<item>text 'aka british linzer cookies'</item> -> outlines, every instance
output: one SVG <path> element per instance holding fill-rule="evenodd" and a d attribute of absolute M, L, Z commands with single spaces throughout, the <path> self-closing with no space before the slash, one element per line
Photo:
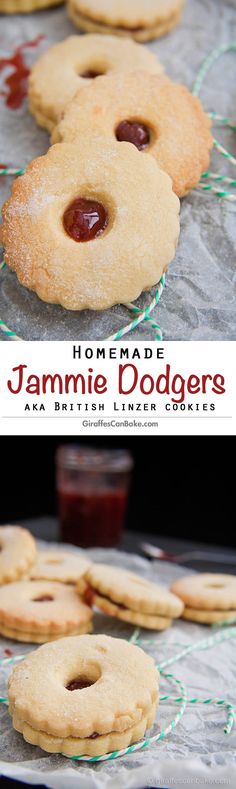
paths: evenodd
<path fill-rule="evenodd" d="M 119 36 L 128 36 L 140 41 L 146 41 L 163 36 L 172 30 L 180 20 L 184 4 L 184 0 L 128 0 L 84 0 L 68 0 L 68 6 L 69 16 L 77 27 L 88 32 L 113 33 Z"/>
<path fill-rule="evenodd" d="M 56 639 L 66 635 L 75 635 L 90 632 L 92 628 L 92 609 L 81 601 L 74 587 L 60 583 L 48 581 L 20 581 L 0 588 L 0 634 L 9 638 L 25 642 L 42 643 Z"/>
<path fill-rule="evenodd" d="M 184 619 L 205 624 L 221 623 L 225 621 L 229 622 L 236 619 L 236 576 L 214 573 L 200 573 L 193 576 L 187 576 L 179 579 L 174 582 L 171 588 L 172 592 L 177 595 L 184 603 L 185 607 L 182 615 Z"/>
<path fill-rule="evenodd" d="M 100 564 L 94 564 L 89 569 L 83 579 L 79 581 L 77 587 L 80 594 L 89 605 L 94 605 L 106 614 L 116 617 L 121 620 L 149 629 L 158 630 L 164 630 L 172 624 L 172 619 L 180 617 L 183 611 L 183 604 L 178 597 L 162 587 L 130 572 L 122 569 Z"/>
<path fill-rule="evenodd" d="M 82 87 L 66 108 L 63 118 L 54 131 L 52 137 L 53 142 L 79 143 L 90 135 L 90 139 L 97 136 L 104 137 L 104 148 L 111 141 L 127 142 L 133 144 L 140 152 L 143 158 L 147 153 L 153 156 L 161 168 L 169 174 L 173 183 L 173 189 L 179 197 L 183 196 L 198 183 L 203 171 L 208 168 L 213 141 L 210 129 L 211 123 L 198 98 L 194 97 L 186 87 L 170 80 L 166 75 L 141 73 L 115 74 L 104 77 L 99 77 L 86 87 Z"/>
<path fill-rule="evenodd" d="M 15 271 L 21 284 L 36 292 L 42 300 L 60 305 L 71 310 L 93 309 L 100 310 L 108 308 L 115 304 L 130 302 L 157 283 L 174 257 L 179 234 L 179 201 L 172 189 L 171 179 L 158 166 L 150 155 L 142 156 L 135 146 L 101 138 L 88 139 L 87 133 L 78 144 L 60 144 L 52 146 L 46 155 L 34 160 L 28 167 L 25 174 L 15 180 L 10 198 L 3 207 L 2 241 L 5 248 L 5 259 L 8 266 Z"/>
<path fill-rule="evenodd" d="M 152 658 L 144 653 L 142 649 L 123 640 L 100 635 L 64 638 L 52 644 L 41 647 L 26 657 L 23 663 L 14 668 L 9 680 L 9 710 L 14 728 L 21 733 L 26 741 L 52 753 L 61 752 L 68 756 L 88 755 L 97 756 L 125 748 L 141 739 L 149 727 L 154 724 L 159 697 L 159 675 Z"/>
<path fill-rule="evenodd" d="M 155 54 L 148 49 L 130 40 L 118 38 L 114 36 L 105 36 L 93 34 L 80 36 L 76 35 L 70 37 L 48 49 L 37 61 L 31 71 L 29 81 L 29 107 L 39 125 L 51 131 L 59 120 L 67 104 L 74 96 L 80 87 L 89 86 L 98 76 L 112 74 L 120 72 L 146 71 L 150 74 L 161 73 L 163 68 Z"/>
<path fill-rule="evenodd" d="M 34 538 L 28 530 L 21 527 L 8 525 L 0 527 L 0 584 L 6 584 L 20 579 L 28 573 L 36 558 L 36 546 Z"/>
<path fill-rule="evenodd" d="M 58 5 L 63 3 L 65 0 L 0 0 L 0 13 L 4 13 L 8 14 L 13 13 L 13 14 L 24 13 L 29 13 L 40 10 L 45 9 L 49 7 Z"/>

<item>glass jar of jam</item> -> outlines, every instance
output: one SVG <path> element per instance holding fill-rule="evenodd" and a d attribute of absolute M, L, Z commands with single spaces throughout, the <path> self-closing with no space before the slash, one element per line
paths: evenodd
<path fill-rule="evenodd" d="M 128 499 L 129 484 L 133 462 L 130 453 L 125 450 L 93 448 L 89 446 L 77 445 L 66 445 L 58 448 L 56 458 L 56 476 L 61 538 L 65 542 L 84 547 L 112 547 L 119 543 L 124 525 Z"/>

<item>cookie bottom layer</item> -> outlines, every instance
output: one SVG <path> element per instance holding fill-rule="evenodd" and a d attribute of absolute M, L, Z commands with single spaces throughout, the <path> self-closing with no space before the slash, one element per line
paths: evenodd
<path fill-rule="evenodd" d="M 43 731 L 38 731 L 17 716 L 14 710 L 9 710 L 12 715 L 12 720 L 13 728 L 22 734 L 26 742 L 37 746 L 50 753 L 63 753 L 68 756 L 77 756 L 81 755 L 94 756 L 99 756 L 115 750 L 119 750 L 125 748 L 141 739 L 144 735 L 147 729 L 151 727 L 155 720 L 157 708 L 156 702 L 136 725 L 123 732 L 112 732 L 106 735 L 93 736 L 90 738 L 75 738 L 73 737 L 61 738 L 53 736 Z"/>
<path fill-rule="evenodd" d="M 28 13 L 46 8 L 52 6 L 62 4 L 65 0 L 0 0 L 0 13 L 8 13 L 12 14 L 23 13 Z"/>
<path fill-rule="evenodd" d="M 32 95 L 31 96 L 31 100 L 29 103 L 29 109 L 34 118 L 35 118 L 37 125 L 48 130 L 49 133 L 52 133 L 55 127 L 59 121 L 59 118 L 57 121 L 53 120 L 54 119 L 49 116 L 45 115 L 41 109 L 36 103 L 34 105 L 34 101 Z"/>
<path fill-rule="evenodd" d="M 182 12 L 182 8 L 172 13 L 170 17 L 162 22 L 161 21 L 152 27 L 146 27 L 134 29 L 127 29 L 120 27 L 112 27 L 112 26 L 85 16 L 76 10 L 72 2 L 70 2 L 68 8 L 68 12 L 71 19 L 78 28 L 87 32 L 95 32 L 105 34 L 114 35 L 132 38 L 139 42 L 143 42 L 162 37 L 167 34 L 177 25 L 181 18 Z"/>
<path fill-rule="evenodd" d="M 65 633 L 61 633 L 57 634 L 53 633 L 42 633 L 38 634 L 9 628 L 4 624 L 0 623 L 0 634 L 10 639 L 15 640 L 22 642 L 36 643 L 41 644 L 45 643 L 62 638 L 65 636 L 81 635 L 87 633 L 91 633 L 93 629 L 93 626 L 91 622 L 88 622 L 75 629 Z"/>
<path fill-rule="evenodd" d="M 221 623 L 225 621 L 229 621 L 230 622 L 236 618 L 236 610 L 224 611 L 203 610 L 199 609 L 191 608 L 187 606 L 184 610 L 182 617 L 187 620 L 200 623 L 207 624 Z"/>
<path fill-rule="evenodd" d="M 147 629 L 156 630 L 164 630 L 171 626 L 172 622 L 172 619 L 163 616 L 153 615 L 133 611 L 130 609 L 122 607 L 110 600 L 97 594 L 93 599 L 93 604 L 99 608 L 100 610 L 109 615 L 117 618 L 128 623 L 138 625 Z"/>

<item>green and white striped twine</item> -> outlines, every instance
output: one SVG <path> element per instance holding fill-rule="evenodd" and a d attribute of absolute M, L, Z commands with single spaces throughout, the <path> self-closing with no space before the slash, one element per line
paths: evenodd
<path fill-rule="evenodd" d="M 236 180 L 223 175 L 219 173 L 213 173 L 207 170 L 202 176 L 197 188 L 199 190 L 211 192 L 222 198 L 234 203 L 236 202 L 236 195 L 224 188 L 225 184 L 232 188 L 236 186 Z M 213 50 L 210 54 L 204 61 L 195 81 L 193 88 L 193 95 L 199 96 L 203 84 L 207 74 L 218 58 L 229 52 L 236 52 L 236 42 L 223 45 Z M 216 122 L 235 131 L 236 131 L 236 122 L 226 117 L 220 115 L 214 112 L 210 112 L 209 115 L 213 122 Z M 213 140 L 214 146 L 218 153 L 230 163 L 236 166 L 236 158 L 226 150 L 215 137 Z M 210 181 L 221 183 L 222 188 L 213 185 Z"/>
<path fill-rule="evenodd" d="M 157 305 L 162 294 L 165 283 L 165 275 L 163 275 L 158 284 L 156 293 L 150 304 L 143 310 L 131 303 L 123 305 L 138 316 L 113 334 L 106 338 L 106 341 L 116 341 L 121 339 L 127 334 L 131 332 L 139 325 L 144 322 L 148 323 L 151 328 L 155 331 L 155 340 L 162 341 L 162 332 L 158 323 L 149 317 Z M 226 184 L 232 188 L 236 186 L 236 180 L 220 174 L 207 171 L 202 176 L 197 188 L 198 191 L 210 192 L 221 198 L 231 202 L 236 202 L 236 195 L 224 188 Z M 206 76 L 209 70 L 219 57 L 229 52 L 236 51 L 236 43 L 232 42 L 214 49 L 204 61 L 199 71 L 193 87 L 193 95 L 198 96 Z M 213 121 L 219 122 L 223 126 L 236 131 L 236 123 L 228 118 L 212 112 L 209 115 Z M 236 166 L 236 159 L 219 142 L 215 137 L 214 140 L 214 146 L 219 153 L 221 155 L 232 164 Z M 7 336 L 9 340 L 17 341 L 21 339 L 18 335 L 7 326 L 4 321 L 0 320 L 0 330 Z M 24 168 L 17 169 L 4 167 L 6 168 L 0 168 L 0 176 L 19 176 L 25 172 Z M 222 188 L 213 184 L 222 184 Z M 5 264 L 4 261 L 0 268 L 4 268 Z"/>
<path fill-rule="evenodd" d="M 167 726 L 156 734 L 142 740 L 124 749 L 116 751 L 98 757 L 78 756 L 69 757 L 65 754 L 61 754 L 74 761 L 84 761 L 92 763 L 104 761 L 109 761 L 127 755 L 136 751 L 143 750 L 148 746 L 163 740 L 175 729 L 183 716 L 186 709 L 187 704 L 201 704 L 206 706 L 213 705 L 221 706 L 225 708 L 227 716 L 227 721 L 223 731 L 227 735 L 231 733 L 235 718 L 234 707 L 228 700 L 211 697 L 204 699 L 194 697 L 189 699 L 187 697 L 187 691 L 184 682 L 178 679 L 174 674 L 165 672 L 164 669 L 173 663 L 181 659 L 191 652 L 201 649 L 207 649 L 232 638 L 236 637 L 236 628 L 230 628 L 226 630 L 224 629 L 214 635 L 191 644 L 182 645 L 182 642 L 173 642 L 166 640 L 146 640 L 139 637 L 139 629 L 136 629 L 129 641 L 143 647 L 152 646 L 158 647 L 163 646 L 170 648 L 177 645 L 184 647 L 173 657 L 163 661 L 157 667 L 162 677 L 169 681 L 178 687 L 181 695 L 172 697 L 174 696 L 167 694 L 160 697 L 160 702 L 170 701 L 172 703 L 180 704 L 180 708 L 178 712 Z M 24 659 L 26 655 L 18 655 L 0 660 L 0 667 L 13 664 Z M 0 697 L 0 703 L 8 704 L 7 697 Z"/>
<path fill-rule="evenodd" d="M 21 338 L 16 335 L 11 329 L 10 330 L 1 318 L 0 319 L 0 329 L 9 339 L 10 340 L 20 340 Z M 2 261 L 0 264 L 0 272 L 4 267 L 5 269 L 6 265 L 5 261 Z"/>

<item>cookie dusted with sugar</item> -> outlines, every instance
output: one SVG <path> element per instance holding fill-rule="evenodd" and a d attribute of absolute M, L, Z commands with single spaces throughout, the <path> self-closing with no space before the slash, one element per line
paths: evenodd
<path fill-rule="evenodd" d="M 183 604 L 178 597 L 162 587 L 128 571 L 118 568 L 100 564 L 94 564 L 88 571 L 85 577 L 79 581 L 77 587 L 85 602 L 98 608 L 105 613 L 129 623 L 153 630 L 164 630 L 172 624 L 172 619 L 180 617 L 183 610 Z"/>
<path fill-rule="evenodd" d="M 179 579 L 174 582 L 171 588 L 172 592 L 177 595 L 183 602 L 185 606 L 182 617 L 188 620 L 206 624 L 220 623 L 224 621 L 232 621 L 236 619 L 236 576 L 214 573 L 200 573 L 193 576 L 187 576 Z"/>
<path fill-rule="evenodd" d="M 27 13 L 44 9 L 54 6 L 62 4 L 65 0 L 0 0 L 0 13 L 10 14 Z"/>
<path fill-rule="evenodd" d="M 36 561 L 30 571 L 30 578 L 33 580 L 47 580 L 56 581 L 67 584 L 75 584 L 79 579 L 83 577 L 85 573 L 88 569 L 91 563 L 86 559 L 75 552 L 57 551 L 41 551 L 43 552 L 38 552 Z"/>
<path fill-rule="evenodd" d="M 80 87 L 87 86 L 100 75 L 105 75 L 122 71 L 126 72 L 141 70 L 151 73 L 161 73 L 163 69 L 157 57 L 148 49 L 130 40 L 120 40 L 113 36 L 105 36 L 93 34 L 72 36 L 53 46 L 40 57 L 32 68 L 29 80 L 29 107 L 39 125 L 51 131 L 59 120 L 67 104 L 74 96 Z"/>
<path fill-rule="evenodd" d="M 23 577 L 28 572 L 36 557 L 36 546 L 34 538 L 28 530 L 17 526 L 6 525 L 0 527 L 0 584 L 4 584 L 12 582 Z"/>
<path fill-rule="evenodd" d="M 118 74 L 99 78 L 86 89 L 81 89 L 67 107 L 63 118 L 51 137 L 53 142 L 81 143 L 87 137 L 104 136 L 104 147 L 112 140 L 132 143 L 144 156 L 148 153 L 154 157 L 161 168 L 168 173 L 172 180 L 174 190 L 179 197 L 183 196 L 198 183 L 203 171 L 208 168 L 211 148 L 213 144 L 210 119 L 203 109 L 199 99 L 193 96 L 185 86 L 174 82 L 164 75 L 140 74 Z"/>
<path fill-rule="evenodd" d="M 9 680 L 9 710 L 14 728 L 21 733 L 26 741 L 52 753 L 61 752 L 68 756 L 86 755 L 91 756 L 99 756 L 111 751 L 125 748 L 143 737 L 146 730 L 154 723 L 159 697 L 159 674 L 151 657 L 144 653 L 142 649 L 124 640 L 100 635 L 64 638 L 52 644 L 44 645 L 26 657 L 23 663 L 14 668 Z"/>
<path fill-rule="evenodd" d="M 92 612 L 90 607 L 81 602 L 77 593 L 74 588 L 61 583 L 46 581 L 23 581 L 13 583 L 9 586 L 1 586 L 0 591 L 0 632 L 3 636 L 23 642 L 42 643 L 59 638 L 64 635 L 75 635 L 90 632 L 92 628 Z"/>
<path fill-rule="evenodd" d="M 184 0 L 128 0 L 83 0 L 68 0 L 68 8 L 69 16 L 77 27 L 88 32 L 109 33 L 113 33 L 119 36 L 126 36 L 131 37 L 139 41 L 146 41 L 160 37 L 170 32 L 177 24 L 180 21 L 184 4 Z"/>
<path fill-rule="evenodd" d="M 34 160 L 28 167 L 26 173 L 14 181 L 11 196 L 3 208 L 2 241 L 5 248 L 5 259 L 9 267 L 15 271 L 21 284 L 36 292 L 46 302 L 60 304 L 67 309 L 76 310 L 86 309 L 103 310 L 115 304 L 129 302 L 157 283 L 174 256 L 179 234 L 179 200 L 173 192 L 170 177 L 160 169 L 151 156 L 142 157 L 134 146 L 101 139 L 88 140 L 84 138 L 78 145 L 60 144 L 51 147 L 46 155 Z"/>

